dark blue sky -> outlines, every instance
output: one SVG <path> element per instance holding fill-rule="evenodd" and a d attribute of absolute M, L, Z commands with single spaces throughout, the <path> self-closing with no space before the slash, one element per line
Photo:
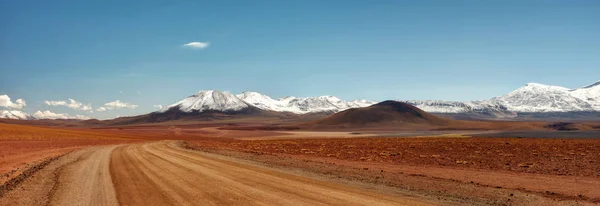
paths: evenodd
<path fill-rule="evenodd" d="M 28 104 L 24 111 L 48 110 L 103 118 L 152 112 L 154 104 L 166 105 L 202 89 L 224 90 L 238 93 L 247 90 L 260 92 L 275 97 L 291 95 L 298 96 L 335 95 L 343 99 L 367 98 L 372 100 L 411 99 L 475 100 L 501 95 L 530 82 L 558 85 L 572 88 L 584 86 L 600 79 L 600 1 L 311 1 L 101 1 L 22 1 L 4 2 L 0 8 L 0 94 L 8 94 L 12 99 L 23 98 Z M 97 108 L 114 100 L 136 104 L 138 108 L 89 113 L 45 105 L 43 100 L 64 100 L 72 98 Z M 202 50 L 181 46 L 190 42 L 204 42 L 210 45 Z"/>

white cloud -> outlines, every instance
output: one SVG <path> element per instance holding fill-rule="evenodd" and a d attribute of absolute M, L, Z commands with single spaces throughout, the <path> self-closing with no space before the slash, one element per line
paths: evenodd
<path fill-rule="evenodd" d="M 119 101 L 121 100 L 116 100 L 116 101 L 105 103 L 103 107 L 98 108 L 96 111 L 102 112 L 103 111 L 115 109 L 124 108 L 134 109 L 138 107 L 138 105 L 131 104 L 129 103 Z"/>
<path fill-rule="evenodd" d="M 47 110 L 45 111 L 38 111 L 33 114 L 34 117 L 38 119 L 90 119 L 90 118 L 79 114 L 72 116 L 65 113 L 55 113 Z"/>
<path fill-rule="evenodd" d="M 153 107 L 161 109 L 164 107 L 161 105 L 153 105 Z"/>
<path fill-rule="evenodd" d="M 90 119 L 91 118 L 83 115 L 76 114 L 75 117 L 75 119 L 79 119 L 84 120 Z"/>
<path fill-rule="evenodd" d="M 18 99 L 13 103 L 8 95 L 0 95 L 0 107 L 5 107 L 15 109 L 22 109 L 25 105 L 26 107 L 26 102 L 22 99 Z"/>
<path fill-rule="evenodd" d="M 131 104 L 129 103 L 122 102 L 119 100 L 118 100 L 104 104 L 104 106 L 116 108 L 128 108 L 133 109 L 138 107 L 138 105 Z"/>
<path fill-rule="evenodd" d="M 209 42 L 190 42 L 181 46 L 194 49 L 203 49 L 207 48 L 210 44 Z"/>
<path fill-rule="evenodd" d="M 44 103 L 51 106 L 63 106 L 67 104 L 66 101 L 51 101 L 45 100 Z"/>
<path fill-rule="evenodd" d="M 46 100 L 43 102 L 47 105 L 52 106 L 65 106 L 75 110 L 89 111 L 92 110 L 91 104 L 84 105 L 82 102 L 79 102 L 73 99 L 69 98 L 68 101 L 50 101 Z"/>

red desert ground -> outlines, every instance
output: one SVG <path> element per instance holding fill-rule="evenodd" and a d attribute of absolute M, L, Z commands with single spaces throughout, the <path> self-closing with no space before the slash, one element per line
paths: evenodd
<path fill-rule="evenodd" d="M 436 116 L 404 102 L 385 101 L 367 107 L 353 108 L 331 114 L 298 114 L 267 111 L 254 107 L 226 111 L 193 109 L 186 111 L 183 106 L 143 115 L 106 120 L 0 120 L 0 205 L 230 205 L 438 205 L 591 205 L 600 203 L 600 141 L 592 137 L 599 135 L 600 123 L 592 121 L 566 122 L 537 121 L 460 120 Z M 561 134 L 568 130 L 581 138 L 542 138 L 547 134 Z M 535 138 L 522 138 L 523 134 L 540 136 Z"/>

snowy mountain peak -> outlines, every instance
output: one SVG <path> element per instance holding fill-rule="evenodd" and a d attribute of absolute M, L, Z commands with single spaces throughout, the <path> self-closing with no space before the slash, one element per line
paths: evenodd
<path fill-rule="evenodd" d="M 514 91 L 532 90 L 541 91 L 547 90 L 545 91 L 552 90 L 565 91 L 570 90 L 567 88 L 558 86 L 554 86 L 537 83 L 527 83 L 526 85 Z"/>
<path fill-rule="evenodd" d="M 577 89 L 571 90 L 570 93 L 573 96 L 586 101 L 590 103 L 592 106 L 593 110 L 600 111 L 600 81 L 593 84 Z"/>
<path fill-rule="evenodd" d="M 500 114 L 506 116 L 511 116 L 516 113 L 558 112 L 600 111 L 600 81 L 585 87 L 572 90 L 564 87 L 547 85 L 538 83 L 529 83 L 507 94 L 487 100 L 481 101 L 456 102 L 450 101 L 405 101 L 408 103 L 416 106 L 428 112 L 445 113 L 472 113 L 470 112 Z"/>
<path fill-rule="evenodd" d="M 334 96 L 328 95 L 324 95 L 326 96 L 320 96 L 316 98 L 320 99 L 325 100 L 333 102 L 338 102 L 342 101 L 342 100 Z"/>
<path fill-rule="evenodd" d="M 540 84 L 542 83 L 540 83 L 531 82 L 524 85 L 527 87 L 547 87 L 551 85 Z"/>
<path fill-rule="evenodd" d="M 177 108 L 181 111 L 186 112 L 198 111 L 200 112 L 209 110 L 216 111 L 238 111 L 251 106 L 259 108 L 263 110 L 281 112 L 288 112 L 298 114 L 325 112 L 336 112 L 351 108 L 370 106 L 376 102 L 364 100 L 345 101 L 331 95 L 314 97 L 300 98 L 291 96 L 278 99 L 274 99 L 266 95 L 256 92 L 246 91 L 240 94 L 234 95 L 228 92 L 222 92 L 214 90 L 200 90 L 193 95 L 186 98 L 161 110 L 163 112 L 173 108 Z"/>
<path fill-rule="evenodd" d="M 586 111 L 591 109 L 591 105 L 586 101 L 569 94 L 569 89 L 564 87 L 546 85 L 535 83 L 529 83 L 527 85 L 500 97 L 493 98 L 492 101 L 496 101 L 505 106 L 508 110 L 518 112 L 551 112 L 574 111 Z"/>
<path fill-rule="evenodd" d="M 263 94 L 256 92 L 246 91 L 242 93 L 235 96 L 237 97 L 244 100 L 245 99 L 262 100 L 272 100 L 270 97 Z"/>
<path fill-rule="evenodd" d="M 292 100 L 297 99 L 297 97 L 293 96 L 287 96 L 285 97 L 280 98 L 277 100 L 284 102 L 288 102 Z"/>
<path fill-rule="evenodd" d="M 564 87 L 548 85 L 537 83 L 529 83 L 507 94 L 487 100 L 459 102 L 453 101 L 404 101 L 428 112 L 443 113 L 478 113 L 500 115 L 504 117 L 513 117 L 519 113 L 558 112 L 600 111 L 600 81 L 587 86 L 572 90 Z M 365 107 L 375 104 L 376 102 L 364 100 L 345 101 L 334 96 L 328 95 L 313 97 L 297 97 L 291 96 L 274 99 L 261 93 L 248 91 L 235 95 L 228 92 L 223 92 L 212 90 L 201 90 L 195 94 L 164 109 L 163 112 L 174 106 L 185 112 L 210 110 L 227 111 L 235 111 L 253 106 L 267 111 L 288 112 L 299 114 L 326 112 L 337 112 L 352 108 Z"/>
<path fill-rule="evenodd" d="M 193 95 L 186 98 L 169 106 L 162 110 L 163 111 L 169 110 L 170 108 L 177 107 L 180 111 L 187 112 L 197 111 L 201 112 L 210 110 L 211 111 L 238 111 L 249 107 L 249 105 L 234 95 L 229 92 L 223 92 L 215 90 L 200 90 Z"/>

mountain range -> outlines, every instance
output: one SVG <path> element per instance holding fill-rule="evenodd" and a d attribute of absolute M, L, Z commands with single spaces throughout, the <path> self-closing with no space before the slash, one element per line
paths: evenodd
<path fill-rule="evenodd" d="M 547 85 L 536 83 L 530 83 L 507 94 L 486 100 L 472 101 L 417 100 L 397 100 L 416 107 L 427 112 L 459 119 L 477 119 L 482 118 L 486 119 L 549 118 L 583 118 L 600 119 L 600 81 L 590 85 L 576 89 L 569 89 L 564 87 Z M 361 108 L 375 104 L 375 101 L 363 100 L 344 101 L 334 96 L 305 97 L 301 98 L 292 96 L 275 99 L 261 93 L 248 91 L 237 95 L 229 92 L 223 92 L 215 90 L 201 90 L 190 96 L 183 99 L 156 112 L 152 113 L 155 118 L 162 119 L 156 116 L 162 113 L 168 113 L 172 115 L 168 119 L 178 118 L 183 115 L 174 113 L 179 112 L 188 116 L 201 113 L 224 113 L 230 115 L 238 113 L 247 114 L 261 112 L 262 115 L 270 115 L 278 113 L 300 115 L 320 113 L 325 114 L 331 114 L 353 108 Z M 0 118 L 17 119 L 36 119 L 35 117 L 24 112 L 16 110 L 1 110 Z"/>
<path fill-rule="evenodd" d="M 213 90 L 202 90 L 192 95 L 164 108 L 159 112 L 164 112 L 176 108 L 183 112 L 199 111 L 197 112 L 208 111 L 233 112 L 240 111 L 250 108 L 256 108 L 267 111 L 280 112 L 296 114 L 319 113 L 333 113 L 345 110 L 351 108 L 365 107 L 377 103 L 371 101 L 363 100 L 345 101 L 333 96 L 323 96 L 302 98 L 292 97 L 287 97 L 274 99 L 266 95 L 255 92 L 246 92 L 236 95 L 229 92 L 224 92 Z"/>
<path fill-rule="evenodd" d="M 536 83 L 529 83 L 507 94 L 486 100 L 476 101 L 466 101 L 462 102 L 458 101 L 424 100 L 403 101 L 431 113 L 444 114 L 455 117 L 458 115 L 488 118 L 493 118 L 510 119 L 523 117 L 524 118 L 546 118 L 550 117 L 559 118 L 600 118 L 600 81 L 590 85 L 576 89 L 569 89 L 564 87 L 547 85 Z"/>

